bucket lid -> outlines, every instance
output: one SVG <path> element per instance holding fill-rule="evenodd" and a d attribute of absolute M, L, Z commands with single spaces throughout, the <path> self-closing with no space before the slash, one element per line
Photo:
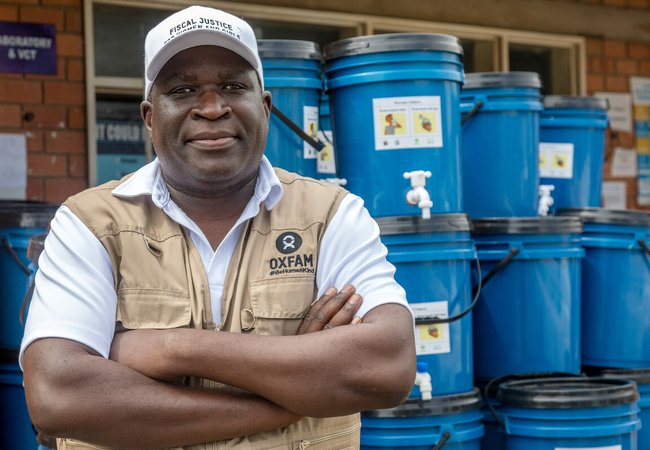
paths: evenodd
<path fill-rule="evenodd" d="M 321 60 L 322 56 L 319 45 L 315 42 L 300 40 L 278 39 L 261 39 L 257 41 L 259 55 L 261 59 L 268 58 L 285 58 L 304 59 Z"/>
<path fill-rule="evenodd" d="M 628 225 L 632 225 L 650 227 L 650 212 L 638 210 L 614 210 L 602 208 L 570 208 L 557 210 L 556 214 L 562 216 L 572 216 L 581 219 L 583 223 L 609 224 Z"/>
<path fill-rule="evenodd" d="M 435 214 L 428 219 L 424 219 L 418 216 L 404 216 L 384 217 L 374 218 L 379 226 L 381 235 L 389 235 L 415 233 L 462 231 L 470 231 L 470 223 L 467 214 Z"/>
<path fill-rule="evenodd" d="M 639 397 L 635 381 L 619 379 L 611 379 L 599 377 L 570 377 L 564 378 L 530 379 L 507 382 L 500 385 L 496 400 L 503 406 L 513 406 L 544 409 L 588 408 L 626 404 L 637 401 Z"/>
<path fill-rule="evenodd" d="M 609 104 L 607 100 L 608 99 L 590 96 L 576 96 L 554 95 L 549 95 L 543 97 L 543 104 L 545 108 L 569 108 L 592 109 L 598 109 L 605 110 L 609 109 Z"/>
<path fill-rule="evenodd" d="M 584 367 L 584 371 L 590 375 L 605 378 L 609 378 L 633 380 L 638 384 L 650 384 L 650 368 L 632 369 L 616 369 L 600 367 Z"/>
<path fill-rule="evenodd" d="M 361 414 L 367 417 L 387 418 L 404 417 L 412 417 L 437 416 L 462 413 L 467 411 L 479 409 L 482 404 L 482 400 L 479 389 L 475 387 L 470 391 L 458 394 L 439 396 L 435 396 L 430 400 L 410 399 L 398 406 L 393 408 L 366 411 Z"/>
<path fill-rule="evenodd" d="M 455 53 L 461 55 L 463 54 L 463 50 L 457 37 L 451 35 L 428 33 L 389 33 L 385 34 L 373 35 L 349 38 L 333 42 L 324 47 L 323 52 L 326 60 L 347 56 L 376 53 L 419 50 L 417 51 L 439 51 Z"/>
<path fill-rule="evenodd" d="M 465 74 L 465 81 L 463 89 L 471 89 L 493 87 L 520 87 L 541 88 L 541 81 L 538 74 L 534 72 L 522 72 L 514 71 L 512 72 L 478 72 Z"/>
<path fill-rule="evenodd" d="M 59 206 L 58 204 L 47 203 L 43 202 L 17 201 L 0 201 L 0 227 L 42 228 L 48 226 Z"/>
<path fill-rule="evenodd" d="M 563 234 L 568 233 L 582 233 L 582 223 L 578 218 L 574 217 L 540 216 L 538 217 L 502 218 L 486 218 L 476 219 L 472 221 L 472 232 L 475 234 L 534 234 L 541 233 L 552 234 L 559 233 Z"/>

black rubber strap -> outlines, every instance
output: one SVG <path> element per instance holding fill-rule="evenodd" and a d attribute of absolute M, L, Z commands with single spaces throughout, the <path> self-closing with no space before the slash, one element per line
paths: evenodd
<path fill-rule="evenodd" d="M 483 101 L 478 100 L 474 105 L 471 110 L 462 116 L 461 121 L 461 125 L 463 125 L 473 117 L 479 110 L 483 105 Z"/>
<path fill-rule="evenodd" d="M 650 249 L 646 243 L 645 240 L 641 239 L 637 241 L 639 245 L 648 257 L 649 259 L 650 257 Z"/>
<path fill-rule="evenodd" d="M 23 272 L 28 276 L 31 275 L 31 270 L 22 262 L 20 258 L 16 253 L 9 241 L 5 236 L 2 240 L 2 243 L 12 258 Z"/>
<path fill-rule="evenodd" d="M 506 256 L 495 265 L 485 277 L 481 278 L 480 265 L 480 261 L 477 260 L 477 265 L 479 282 L 472 290 L 472 301 L 467 309 L 456 315 L 446 318 L 440 318 L 436 316 L 432 317 L 420 317 L 415 319 L 416 326 L 417 325 L 440 324 L 453 322 L 462 318 L 474 309 L 480 296 L 481 289 L 498 272 L 507 266 L 514 257 L 518 254 L 519 250 L 515 247 L 513 247 Z"/>
<path fill-rule="evenodd" d="M 272 112 L 284 123 L 296 134 L 311 146 L 317 151 L 321 151 L 326 145 L 316 140 L 303 131 L 301 128 L 292 121 L 274 105 L 272 107 Z"/>
<path fill-rule="evenodd" d="M 445 444 L 451 437 L 451 433 L 449 431 L 445 431 L 442 435 L 440 439 L 432 449 L 433 450 L 438 450 L 442 448 Z"/>

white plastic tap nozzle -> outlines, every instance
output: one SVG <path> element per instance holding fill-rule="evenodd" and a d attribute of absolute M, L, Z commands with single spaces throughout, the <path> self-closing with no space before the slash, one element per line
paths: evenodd
<path fill-rule="evenodd" d="M 554 203 L 554 200 L 551 193 L 555 187 L 554 185 L 539 185 L 538 190 L 539 197 L 538 208 L 538 215 L 542 216 L 546 216 L 550 208 Z"/>
<path fill-rule="evenodd" d="M 415 170 L 417 171 L 405 172 L 403 175 L 405 179 L 410 179 L 411 183 L 411 189 L 406 194 L 406 201 L 410 204 L 415 206 L 416 204 L 422 211 L 422 218 L 429 219 L 431 216 L 430 210 L 433 205 L 429 193 L 426 189 L 426 179 L 431 177 L 431 171 Z"/>
<path fill-rule="evenodd" d="M 333 178 L 325 178 L 324 181 L 339 186 L 343 186 L 347 185 L 347 179 L 340 178 L 336 178 L 332 177 Z"/>
<path fill-rule="evenodd" d="M 428 364 L 425 362 L 417 362 L 417 370 L 414 384 L 419 387 L 421 395 L 422 400 L 432 400 L 432 391 L 431 376 L 428 371 Z"/>

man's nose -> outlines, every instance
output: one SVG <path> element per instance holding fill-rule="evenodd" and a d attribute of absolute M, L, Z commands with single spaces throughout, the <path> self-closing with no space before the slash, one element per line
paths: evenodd
<path fill-rule="evenodd" d="M 229 113 L 232 110 L 225 100 L 223 96 L 213 89 L 209 89 L 200 92 L 198 96 L 196 104 L 192 111 L 192 118 L 198 119 L 199 118 L 204 118 L 210 120 L 215 120 Z"/>

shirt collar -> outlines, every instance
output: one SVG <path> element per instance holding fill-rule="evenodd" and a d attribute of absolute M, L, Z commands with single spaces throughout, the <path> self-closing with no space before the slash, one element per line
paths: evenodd
<path fill-rule="evenodd" d="M 133 197 L 149 195 L 156 206 L 162 208 L 170 201 L 170 195 L 166 185 L 163 180 L 158 159 L 157 158 L 152 161 L 135 172 L 132 176 L 122 183 L 112 191 L 113 195 L 120 197 Z M 267 158 L 263 155 L 260 165 L 254 195 L 259 203 L 264 203 L 267 209 L 271 209 L 275 206 L 282 196 L 283 190 L 281 183 Z"/>

